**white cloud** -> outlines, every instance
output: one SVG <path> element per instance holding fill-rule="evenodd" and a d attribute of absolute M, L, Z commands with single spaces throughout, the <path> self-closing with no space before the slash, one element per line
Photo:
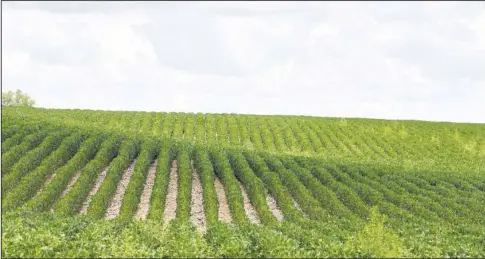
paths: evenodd
<path fill-rule="evenodd" d="M 303 114 L 319 116 L 341 116 L 485 122 L 485 113 L 479 112 L 485 96 L 485 4 L 477 2 L 239 2 L 5 2 L 3 12 L 3 55 L 3 90 L 19 88 L 27 92 L 43 107 L 133 110 L 273 114 Z"/>

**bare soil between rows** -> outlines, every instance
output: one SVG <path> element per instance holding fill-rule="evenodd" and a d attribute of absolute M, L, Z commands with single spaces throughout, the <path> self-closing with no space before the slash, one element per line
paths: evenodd
<path fill-rule="evenodd" d="M 150 205 L 150 200 L 156 175 L 156 170 L 158 161 L 156 159 L 151 165 L 148 172 L 147 177 L 141 197 L 137 212 L 135 218 L 141 220 L 145 220 L 148 214 Z"/>
<path fill-rule="evenodd" d="M 232 218 L 230 212 L 230 211 L 225 193 L 224 187 L 219 178 L 216 178 L 214 183 L 219 205 L 218 213 L 218 217 L 220 221 L 227 222 L 227 223 L 232 222 Z"/>
<path fill-rule="evenodd" d="M 261 223 L 258 215 L 257 212 L 254 207 L 251 203 L 246 191 L 245 187 L 239 182 L 238 181 L 241 190 L 244 202 L 244 206 L 246 213 L 247 217 L 250 221 L 252 223 L 258 225 L 262 224 Z"/>
<path fill-rule="evenodd" d="M 137 160 L 135 159 L 129 167 L 125 170 L 119 183 L 118 184 L 116 192 L 110 203 L 105 215 L 105 219 L 109 220 L 115 218 L 119 214 L 121 207 L 124 194 L 129 183 L 134 170 L 135 165 Z"/>
<path fill-rule="evenodd" d="M 81 171 L 77 171 L 73 177 L 70 180 L 67 185 L 65 190 L 62 193 L 58 200 L 58 201 L 67 195 L 68 193 L 73 187 L 79 178 L 81 174 Z M 56 205 L 55 203 L 51 208 L 50 211 L 53 212 L 54 212 Z"/>
<path fill-rule="evenodd" d="M 191 211 L 190 220 L 196 227 L 200 232 L 206 232 L 206 222 L 203 203 L 203 190 L 197 169 L 193 168 L 192 189 L 191 192 Z M 191 166 L 193 167 L 193 161 Z"/>
<path fill-rule="evenodd" d="M 178 169 L 177 164 L 177 160 L 173 160 L 172 163 L 172 167 L 170 173 L 170 178 L 166 200 L 164 212 L 164 227 L 166 227 L 169 221 L 175 218 L 176 216 L 177 203 L 178 181 L 178 176 L 177 171 Z"/>
<path fill-rule="evenodd" d="M 106 167 L 100 174 L 96 180 L 96 181 L 93 187 L 89 193 L 87 198 L 82 207 L 80 210 L 79 214 L 84 215 L 82 214 L 86 214 L 90 203 L 93 196 L 96 194 L 100 187 L 106 177 L 109 167 Z"/>

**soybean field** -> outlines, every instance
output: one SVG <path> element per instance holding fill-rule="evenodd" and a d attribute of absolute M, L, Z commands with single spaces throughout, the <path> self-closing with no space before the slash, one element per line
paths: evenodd
<path fill-rule="evenodd" d="M 278 257 L 311 258 L 334 257 L 485 257 L 485 124 L 297 116 L 79 110 L 2 107 L 1 141 L 2 257 L 216 257 L 271 258 Z"/>

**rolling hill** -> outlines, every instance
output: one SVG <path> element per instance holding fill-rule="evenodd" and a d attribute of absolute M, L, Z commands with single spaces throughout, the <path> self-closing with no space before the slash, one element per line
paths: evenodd
<path fill-rule="evenodd" d="M 294 116 L 73 110 L 14 107 L 2 107 L 2 256 L 9 257 L 281 257 L 485 257 L 485 124 Z"/>

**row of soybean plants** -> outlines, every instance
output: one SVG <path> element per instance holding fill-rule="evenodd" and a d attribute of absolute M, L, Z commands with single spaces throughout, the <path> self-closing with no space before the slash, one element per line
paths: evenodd
<path fill-rule="evenodd" d="M 253 147 L 249 133 L 248 127 L 246 126 L 245 121 L 243 118 L 246 116 L 242 115 L 239 115 L 237 114 L 232 116 L 236 117 L 235 118 L 238 129 L 239 135 L 240 146 L 244 147 L 245 148 L 251 148 Z"/>
<path fill-rule="evenodd" d="M 189 142 L 193 142 L 195 138 L 196 117 L 196 114 L 194 113 L 188 113 L 184 128 L 183 139 L 188 141 Z"/>
<path fill-rule="evenodd" d="M 170 137 L 172 138 L 179 139 L 183 139 L 184 128 L 185 120 L 186 120 L 187 114 L 183 113 L 175 113 L 173 116 L 172 129 Z"/>
<path fill-rule="evenodd" d="M 206 118 L 204 114 L 201 113 L 197 113 L 196 115 L 195 122 L 195 130 L 194 128 L 195 133 L 194 138 L 196 143 L 197 143 L 200 145 L 206 145 L 207 143 L 206 135 L 205 122 Z"/>
<path fill-rule="evenodd" d="M 250 148 L 255 150 L 262 151 L 264 150 L 264 147 L 262 137 L 257 125 L 256 120 L 256 116 L 241 116 L 240 118 L 244 126 L 247 127 L 250 140 L 251 141 Z"/>
<path fill-rule="evenodd" d="M 265 150 L 272 152 L 276 152 L 277 150 L 276 149 L 273 132 L 270 131 L 266 122 L 263 117 L 259 116 L 255 117 L 254 117 L 253 121 L 254 127 L 260 133 L 261 137 L 261 141 L 263 146 Z"/>
<path fill-rule="evenodd" d="M 225 115 L 221 114 L 216 114 L 218 115 L 208 115 L 210 116 L 214 116 L 216 121 L 217 137 L 217 141 L 219 146 L 223 147 L 227 147 L 228 143 L 229 145 L 228 138 L 228 127 L 226 120 Z"/>
<path fill-rule="evenodd" d="M 214 147 L 218 146 L 217 135 L 217 126 L 216 119 L 214 115 L 207 115 L 209 114 L 205 115 L 205 120 L 204 127 L 206 135 L 206 140 L 207 146 L 212 146 Z"/>

